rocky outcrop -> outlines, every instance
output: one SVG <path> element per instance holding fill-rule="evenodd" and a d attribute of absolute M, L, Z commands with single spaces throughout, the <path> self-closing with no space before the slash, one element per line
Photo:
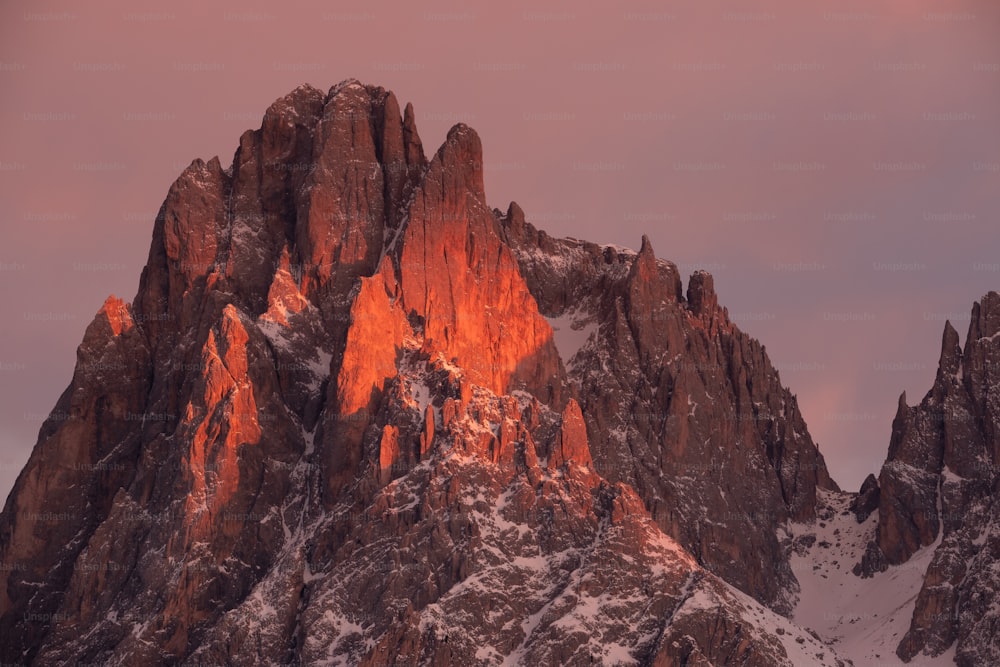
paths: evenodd
<path fill-rule="evenodd" d="M 587 439 L 586 425 L 579 405 L 574 399 L 570 399 L 562 413 L 561 420 L 558 433 L 548 460 L 548 467 L 556 468 L 569 463 L 584 466 L 591 466 L 592 462 Z"/>
<path fill-rule="evenodd" d="M 990 664 L 1000 658 L 1000 648 L 991 631 L 1000 620 L 994 607 L 999 592 L 993 574 L 997 551 L 991 542 L 995 522 L 1000 416 L 1000 295 L 992 291 L 974 306 L 964 347 L 951 323 L 945 324 L 938 370 L 933 386 L 918 406 L 909 407 L 903 394 L 893 426 L 889 452 L 878 479 L 878 530 L 856 572 L 863 576 L 905 563 L 922 549 L 934 549 L 914 607 L 910 627 L 898 646 L 897 654 L 906 661 L 921 655 L 939 655 L 957 642 L 956 663 L 962 665 Z"/>
<path fill-rule="evenodd" d="M 862 523 L 874 512 L 878 509 L 880 498 L 880 490 L 877 479 L 873 474 L 869 474 L 864 480 L 857 496 L 856 495 L 850 504 L 850 510 L 855 516 L 858 523 Z"/>
<path fill-rule="evenodd" d="M 560 403 L 561 368 L 548 323 L 538 314 L 537 305 L 525 284 L 510 248 L 502 241 L 498 221 L 485 202 L 482 169 L 482 146 L 475 132 L 461 124 L 454 127 L 432 161 L 409 208 L 398 257 L 403 308 L 422 330 L 425 352 L 430 356 L 442 355 L 444 359 L 463 368 L 472 380 L 500 394 L 514 389 L 525 389 L 547 402 Z"/>
<path fill-rule="evenodd" d="M 339 489 L 356 477 L 361 460 L 363 436 L 382 398 L 387 385 L 397 374 L 397 357 L 404 344 L 404 337 L 410 333 L 409 326 L 401 310 L 390 299 L 395 286 L 391 270 L 386 263 L 383 273 L 361 279 L 350 313 L 350 323 L 336 381 L 336 392 L 328 393 L 329 401 L 320 432 L 320 439 L 328 453 L 323 468 L 330 483 L 331 497 L 335 497 Z"/>
<path fill-rule="evenodd" d="M 40 645 L 50 625 L 59 613 L 61 599 L 75 572 L 74 566 L 85 544 L 80 537 L 94 530 L 113 505 L 117 489 L 134 474 L 136 454 L 141 446 L 144 411 L 143 398 L 150 388 L 145 368 L 149 365 L 149 352 L 133 318 L 133 310 L 118 298 L 110 297 L 89 325 L 77 353 L 77 362 L 71 386 L 64 392 L 39 432 L 39 441 L 9 497 L 0 518 L 0 632 L 13 649 Z M 22 659 L 19 650 L 6 650 L 3 661 L 12 662 Z"/>
<path fill-rule="evenodd" d="M 787 521 L 805 521 L 814 518 L 817 488 L 836 489 L 812 440 L 792 394 L 783 387 L 761 344 L 741 332 L 729 319 L 727 311 L 719 306 L 711 274 L 699 270 L 690 278 L 685 299 L 676 265 L 656 258 L 649 239 L 643 237 L 639 253 L 572 240 L 555 240 L 533 227 L 516 204 L 511 204 L 504 218 L 505 232 L 516 253 L 528 284 L 543 314 L 593 332 L 585 344 L 562 358 L 584 414 L 595 470 L 609 479 L 634 485 L 661 528 L 692 552 L 705 567 L 766 604 L 787 613 L 797 585 L 776 532 Z"/>
<path fill-rule="evenodd" d="M 330 660 L 361 664 L 615 664 L 802 664 L 802 646 L 813 664 L 839 664 L 831 651 L 781 617 L 797 584 L 775 533 L 786 521 L 811 519 L 818 489 L 835 487 L 795 405 L 760 345 L 732 325 L 706 272 L 691 277 L 686 298 L 676 266 L 657 258 L 645 237 L 638 252 L 549 237 L 532 226 L 515 203 L 503 214 L 486 206 L 480 140 L 472 129 L 458 124 L 429 162 L 424 155 L 412 112 L 383 89 L 347 80 L 325 93 L 305 85 L 271 105 L 259 130 L 244 132 L 230 168 L 197 159 L 173 184 L 155 222 L 149 258 L 132 305 L 110 298 L 83 337 L 72 383 L 60 399 L 0 517 L 0 662 L 40 664 L 303 664 Z M 552 325 L 563 317 L 592 334 L 579 350 L 564 354 Z"/>

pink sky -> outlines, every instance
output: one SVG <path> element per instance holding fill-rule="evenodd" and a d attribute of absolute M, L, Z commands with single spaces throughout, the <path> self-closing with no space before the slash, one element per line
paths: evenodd
<path fill-rule="evenodd" d="M 720 299 L 741 326 L 761 340 L 794 393 L 838 483 L 853 490 L 883 462 L 898 394 L 918 402 L 932 382 L 945 317 L 964 334 L 972 301 L 1000 285 L 1000 187 L 1000 12 L 995 2 L 961 0 L 708 2 L 494 3 L 285 2 L 281 3 L 8 2 L 0 6 L 0 300 L 5 316 L 0 326 L 0 491 L 5 495 L 28 455 L 43 419 L 69 381 L 83 330 L 110 292 L 131 300 L 145 259 L 155 214 L 173 178 L 194 158 L 218 155 L 228 166 L 242 130 L 257 126 L 268 104 L 305 81 L 325 90 L 348 76 L 387 87 L 414 106 L 425 148 L 433 152 L 456 121 L 475 126 L 484 143 L 487 197 L 499 208 L 516 199 L 534 223 L 552 233 L 635 247 L 646 232 L 659 256 L 678 262 L 685 276 L 700 266 L 713 272 Z"/>

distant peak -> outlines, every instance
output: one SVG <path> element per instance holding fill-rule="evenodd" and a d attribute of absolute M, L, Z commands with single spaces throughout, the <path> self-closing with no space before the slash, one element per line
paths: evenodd
<path fill-rule="evenodd" d="M 972 315 L 966 343 L 984 338 L 990 338 L 1000 331 L 1000 292 L 990 291 L 974 304 L 972 310 Z"/>
<path fill-rule="evenodd" d="M 949 376 L 954 376 L 960 367 L 962 360 L 962 353 L 959 335 L 949 321 L 946 321 L 942 338 L 942 345 L 939 360 L 939 373 Z"/>
<path fill-rule="evenodd" d="M 693 272 L 689 280 L 687 294 L 688 307 L 694 315 L 699 316 L 710 314 L 718 308 L 718 299 L 714 287 L 714 278 L 710 273 L 704 270 L 698 270 Z"/>
<path fill-rule="evenodd" d="M 133 324 L 129 305 L 115 295 L 110 295 L 106 300 L 99 311 L 99 315 L 104 315 L 114 335 L 118 335 L 132 328 Z"/>
<path fill-rule="evenodd" d="M 464 123 L 460 122 L 452 126 L 449 130 L 447 136 L 450 140 L 453 136 L 456 137 L 469 133 L 476 135 L 475 131 L 469 126 Z M 478 135 L 476 137 L 478 141 Z"/>
<path fill-rule="evenodd" d="M 455 191 L 463 189 L 473 194 L 481 201 L 485 203 L 485 191 L 483 173 L 483 152 L 481 140 L 475 130 L 462 123 L 458 123 L 449 130 L 445 141 L 438 150 L 433 161 L 443 173 L 439 177 L 446 176 Z"/>
<path fill-rule="evenodd" d="M 220 160 L 218 156 L 212 156 L 207 162 L 201 158 L 196 158 L 182 171 L 182 176 L 186 175 L 190 178 L 198 180 L 203 176 L 211 174 L 217 174 L 223 171 Z"/>
<path fill-rule="evenodd" d="M 306 82 L 272 103 L 265 112 L 265 117 L 289 118 L 293 119 L 300 116 L 311 105 L 319 105 L 325 96 L 322 91 L 307 83 Z"/>
<path fill-rule="evenodd" d="M 354 77 L 345 79 L 331 87 L 329 92 L 329 96 L 332 97 L 343 90 L 350 88 L 365 88 L 367 87 Z"/>
<path fill-rule="evenodd" d="M 641 240 L 641 244 L 639 254 L 642 255 L 649 255 L 655 258 L 655 254 L 652 247 L 651 243 L 647 235 L 643 233 Z"/>
<path fill-rule="evenodd" d="M 957 332 L 949 320 L 946 320 L 944 326 L 943 339 L 946 344 L 958 345 L 959 337 Z"/>
<path fill-rule="evenodd" d="M 289 95 L 293 95 L 297 93 L 304 93 L 323 92 L 319 90 L 319 89 L 307 82 L 296 87 Z"/>
<path fill-rule="evenodd" d="M 477 132 L 474 129 L 463 123 L 457 123 L 450 128 L 447 134 L 442 150 L 449 146 L 459 151 L 465 156 L 476 161 L 471 165 L 480 170 L 482 169 L 482 144 Z"/>

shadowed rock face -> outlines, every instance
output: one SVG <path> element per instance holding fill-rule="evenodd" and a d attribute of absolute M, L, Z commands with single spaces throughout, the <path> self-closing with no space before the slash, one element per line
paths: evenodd
<path fill-rule="evenodd" d="M 813 517 L 817 488 L 835 488 L 794 404 L 760 346 L 730 323 L 707 273 L 692 275 L 685 297 L 675 265 L 656 258 L 647 238 L 638 253 L 545 236 L 514 203 L 504 215 L 486 205 L 479 137 L 458 124 L 431 160 L 426 160 L 410 108 L 382 89 L 347 80 L 326 93 L 303 86 L 269 107 L 259 130 L 244 132 L 230 168 L 197 159 L 171 186 L 154 227 L 149 257 L 131 305 L 111 297 L 97 315 L 80 345 L 74 379 L 57 404 L 0 517 L 0 661 L 46 665 L 77 661 L 129 664 L 224 663 L 483 664 L 594 664 L 629 659 L 645 664 L 790 665 L 802 646 L 838 665 L 831 651 L 763 605 L 784 613 L 797 586 L 775 532 L 786 521 Z"/>
<path fill-rule="evenodd" d="M 933 386 L 918 406 L 909 407 L 903 393 L 893 425 L 888 455 L 877 482 L 878 530 L 855 573 L 863 576 L 907 562 L 919 549 L 934 548 L 934 554 L 915 604 L 911 624 L 896 653 L 906 661 L 920 654 L 939 655 L 957 641 L 956 660 L 959 665 L 992 664 L 1000 660 L 1000 647 L 994 631 L 1000 620 L 995 604 L 999 598 L 995 570 L 1000 549 L 993 536 L 997 520 L 997 475 L 1000 447 L 1000 295 L 992 291 L 974 306 L 964 347 L 951 323 L 945 325 L 937 375 Z"/>
<path fill-rule="evenodd" d="M 783 387 L 761 344 L 737 329 L 718 302 L 711 274 L 698 271 L 691 277 L 685 299 L 676 265 L 656 258 L 649 240 L 644 237 L 638 253 L 572 240 L 554 240 L 525 221 L 521 209 L 512 204 L 504 219 L 506 233 L 541 311 L 594 334 L 566 363 L 569 369 L 569 384 L 583 410 L 595 469 L 609 479 L 636 487 L 660 527 L 696 556 L 701 564 L 735 586 L 780 611 L 791 611 L 789 595 L 797 585 L 775 530 L 787 520 L 804 521 L 815 518 L 816 488 L 836 489 L 824 461 L 810 437 L 794 396 Z"/>

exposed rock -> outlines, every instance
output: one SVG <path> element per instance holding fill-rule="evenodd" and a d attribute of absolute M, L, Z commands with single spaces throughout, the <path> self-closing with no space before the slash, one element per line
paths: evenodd
<path fill-rule="evenodd" d="M 850 505 L 850 509 L 854 514 L 858 523 L 864 522 L 874 511 L 878 509 L 880 492 L 877 479 L 873 474 L 869 474 L 863 482 L 859 492 Z"/>
<path fill-rule="evenodd" d="M 865 575 L 908 562 L 921 548 L 934 550 L 913 610 L 909 630 L 899 643 L 897 655 L 907 661 L 921 655 L 939 655 L 956 643 L 956 663 L 965 666 L 990 664 L 1000 659 L 1000 645 L 993 634 L 1000 621 L 996 606 L 1000 593 L 994 574 L 1000 550 L 991 542 L 996 519 L 997 458 L 1000 409 L 1000 342 L 994 336 L 1000 329 L 1000 295 L 992 291 L 975 304 L 964 349 L 952 324 L 945 324 L 937 374 L 933 386 L 917 407 L 907 407 L 904 393 L 893 426 L 888 455 L 879 477 L 878 530 L 856 572 Z"/>
<path fill-rule="evenodd" d="M 591 457 L 588 444 L 586 426 L 579 405 L 574 399 L 570 399 L 562 413 L 560 427 L 551 453 L 549 457 L 548 466 L 553 469 L 569 463 L 587 467 L 592 465 Z"/>
<path fill-rule="evenodd" d="M 5 663 L 212 664 L 599 664 L 603 663 L 755 665 L 839 664 L 832 652 L 781 617 L 797 585 L 775 531 L 787 521 L 813 518 L 817 488 L 835 488 L 794 402 L 759 344 L 738 330 L 718 304 L 711 275 L 696 273 L 684 298 L 677 266 L 657 258 L 647 237 L 638 253 L 545 235 L 512 203 L 505 215 L 486 206 L 480 138 L 469 127 L 455 126 L 430 162 L 425 159 L 412 109 L 383 89 L 348 80 L 325 93 L 304 85 L 269 107 L 260 129 L 243 133 L 230 170 L 197 159 L 172 185 L 155 223 L 149 258 L 132 306 L 110 298 L 85 333 L 72 383 L 58 402 L 0 517 L 0 661 Z M 571 311 L 591 334 L 587 343 L 562 359 L 548 319 Z M 965 448 L 962 431 L 945 432 L 945 452 Z M 941 586 L 960 579 L 959 569 L 939 564 Z M 954 598 L 943 588 L 925 606 L 945 609 Z M 985 311 L 975 325 L 987 331 L 997 318 Z M 980 353 L 967 344 L 963 365 Z"/>
<path fill-rule="evenodd" d="M 38 443 L 9 497 L 0 521 L 0 635 L 4 637 L 3 662 L 16 662 L 35 653 L 59 609 L 84 544 L 77 536 L 94 530 L 113 505 L 117 488 L 134 474 L 136 457 L 142 438 L 141 427 L 149 379 L 145 370 L 150 361 L 148 349 L 136 326 L 131 309 L 119 299 L 110 296 L 87 328 L 78 352 L 73 380 L 40 430 Z"/>
<path fill-rule="evenodd" d="M 392 479 L 394 468 L 400 461 L 399 434 L 398 428 L 387 424 L 383 429 L 382 435 L 379 444 L 379 454 L 380 484 L 385 485 Z"/>
<path fill-rule="evenodd" d="M 555 241 L 533 227 L 516 204 L 509 205 L 503 228 L 517 255 L 523 275 L 543 314 L 553 318 L 570 316 L 596 331 L 571 358 L 563 358 L 586 421 L 595 470 L 609 479 L 634 485 L 661 528 L 694 553 L 704 566 L 762 602 L 787 613 L 797 584 L 775 532 L 787 520 L 805 521 L 813 518 L 817 488 L 836 489 L 810 436 L 793 395 L 783 387 L 762 346 L 736 328 L 717 302 L 711 275 L 700 271 L 691 277 L 688 300 L 683 298 L 678 271 L 672 263 L 657 259 L 647 237 L 639 253 L 568 239 Z"/>
<path fill-rule="evenodd" d="M 562 376 L 550 326 L 538 313 L 537 306 L 520 275 L 510 248 L 502 242 L 495 216 L 486 205 L 482 179 L 482 149 L 478 136 L 469 128 L 459 124 L 449 132 L 448 137 L 431 162 L 409 208 L 407 225 L 398 254 L 403 306 L 408 316 L 419 321 L 424 339 L 424 351 L 431 357 L 439 355 L 462 368 L 470 379 L 498 393 L 524 388 L 545 401 L 559 401 Z"/>
<path fill-rule="evenodd" d="M 347 484 L 356 477 L 360 469 L 363 437 L 377 410 L 388 382 L 398 374 L 397 360 L 404 347 L 404 338 L 411 332 L 398 302 L 392 301 L 388 292 L 392 279 L 389 264 L 385 263 L 381 274 L 362 278 L 350 311 L 350 326 L 347 335 L 336 380 L 336 391 L 327 393 L 327 405 L 316 438 L 326 456 L 321 462 L 331 499 Z"/>
<path fill-rule="evenodd" d="M 718 302 L 714 287 L 714 280 L 710 273 L 703 271 L 697 271 L 690 277 L 687 293 L 688 307 L 695 316 L 712 315 L 718 310 Z"/>
<path fill-rule="evenodd" d="M 429 452 L 435 436 L 435 413 L 432 406 L 428 405 L 425 412 L 424 421 L 424 428 L 420 436 L 420 449 L 419 453 L 422 460 Z"/>

